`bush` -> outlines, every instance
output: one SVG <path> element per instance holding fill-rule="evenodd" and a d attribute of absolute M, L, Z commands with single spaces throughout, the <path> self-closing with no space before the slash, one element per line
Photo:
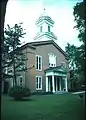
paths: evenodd
<path fill-rule="evenodd" d="M 73 89 L 68 89 L 68 92 L 78 92 L 78 89 L 77 89 L 71 88 Z"/>
<path fill-rule="evenodd" d="M 68 89 L 68 92 L 76 92 L 85 91 L 85 88 L 84 87 L 80 87 L 78 88 Z"/>
<path fill-rule="evenodd" d="M 28 88 L 26 88 L 22 86 L 16 86 L 12 87 L 9 91 L 9 96 L 14 98 L 16 100 L 21 100 L 22 98 L 30 96 L 30 89 Z"/>

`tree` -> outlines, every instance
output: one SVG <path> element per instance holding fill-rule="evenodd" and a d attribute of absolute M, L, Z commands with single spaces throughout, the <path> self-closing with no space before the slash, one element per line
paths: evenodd
<path fill-rule="evenodd" d="M 4 36 L 4 22 L 6 10 L 6 8 L 8 0 L 4 0 L 0 1 L 0 6 L 1 10 L 0 8 L 1 15 L 0 13 L 1 17 L 1 22 L 0 26 L 1 34 L 0 47 L 0 51 L 2 52 L 3 41 L 5 40 L 3 40 Z M 0 93 L 3 93 L 2 92 L 2 84 L 3 78 L 2 74 L 2 70 L 1 68 L 0 79 Z M 0 54 L 0 66 L 2 69 L 2 54 Z M 1 95 L 3 94 L 0 94 L 0 99 L 1 97 Z"/>
<path fill-rule="evenodd" d="M 75 55 L 77 48 L 76 50 L 76 46 L 72 45 L 71 46 L 68 42 L 67 45 L 65 48 L 67 54 L 68 60 L 69 58 L 69 63 L 70 69 L 75 70 L 75 66 L 76 68 L 75 63 Z"/>
<path fill-rule="evenodd" d="M 79 35 L 78 36 L 79 40 L 83 42 L 84 44 L 85 42 L 85 6 L 84 2 L 79 2 L 81 3 L 78 3 L 74 6 L 73 10 L 74 8 L 73 14 L 75 18 L 75 20 L 77 24 L 74 28 L 78 29 L 79 31 Z"/>
<path fill-rule="evenodd" d="M 23 38 L 23 35 L 27 34 L 24 32 L 24 30 L 21 25 L 23 24 L 21 23 L 20 22 L 18 26 L 18 24 L 13 25 L 15 26 L 11 28 L 8 24 L 6 29 L 5 27 L 4 36 L 4 47 L 3 51 L 4 49 L 3 54 L 3 70 L 4 68 L 3 72 L 5 75 L 6 76 L 13 77 L 13 81 L 14 85 L 17 85 L 17 76 L 20 75 L 19 72 L 26 70 L 25 62 L 27 59 L 25 55 L 20 48 L 21 44 L 20 38 Z M 4 71 L 7 67 L 9 71 L 7 72 L 7 76 L 4 72 Z M 11 75 L 8 73 L 11 72 Z"/>
<path fill-rule="evenodd" d="M 77 51 L 77 47 L 73 45 L 70 45 L 68 42 L 67 45 L 65 48 L 68 60 L 69 63 L 70 75 L 71 88 L 74 88 L 76 86 L 77 78 L 76 74 L 77 72 L 77 61 L 78 57 L 76 60 L 77 53 L 76 55 Z"/>
<path fill-rule="evenodd" d="M 71 78 L 73 82 L 76 82 L 81 84 L 85 84 L 85 77 L 84 79 L 85 73 L 84 74 L 85 68 L 84 70 L 86 56 L 85 55 L 85 9 L 84 2 L 79 2 L 81 3 L 78 3 L 74 6 L 73 11 L 74 9 L 73 14 L 75 18 L 76 26 L 74 26 L 74 29 L 78 29 L 79 30 L 79 34 L 78 37 L 79 41 L 83 42 L 82 43 L 80 47 L 77 47 L 73 45 L 71 45 L 68 43 L 66 47 L 66 52 L 69 59 L 69 62 L 71 70 Z"/>
<path fill-rule="evenodd" d="M 78 50 L 76 54 L 77 54 L 77 57 L 76 56 L 77 62 L 78 70 L 79 74 L 82 74 L 80 75 L 85 76 L 85 62 L 86 58 L 85 49 L 85 6 L 84 2 L 79 2 L 81 3 L 77 3 L 74 7 L 73 10 L 74 8 L 73 14 L 75 18 L 76 24 L 77 22 L 76 26 L 73 27 L 79 30 L 78 40 L 79 39 L 82 43 L 82 44 L 79 48 L 78 46 Z M 84 80 L 83 82 L 85 82 Z M 78 60 L 77 58 L 78 57 Z M 84 79 L 85 81 L 85 78 Z"/>

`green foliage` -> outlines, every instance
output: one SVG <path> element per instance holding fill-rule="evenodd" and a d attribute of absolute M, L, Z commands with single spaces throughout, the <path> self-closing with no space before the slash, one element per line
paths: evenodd
<path fill-rule="evenodd" d="M 70 69 L 72 70 L 76 70 L 77 68 L 77 72 L 80 73 L 82 71 L 84 71 L 84 64 L 85 62 L 83 58 L 84 56 L 84 52 L 83 48 L 84 49 L 82 44 L 80 47 L 77 47 L 73 45 L 70 45 L 69 42 L 65 48 L 67 56 L 69 61 Z"/>
<path fill-rule="evenodd" d="M 84 2 L 79 2 L 81 3 L 77 3 L 74 7 L 73 16 L 74 14 L 75 20 L 77 24 L 75 27 L 76 28 L 79 30 L 79 35 L 78 36 L 79 40 L 85 43 L 85 6 Z"/>
<path fill-rule="evenodd" d="M 26 88 L 22 86 L 16 86 L 12 87 L 9 91 L 9 96 L 12 97 L 16 100 L 22 100 L 22 98 L 27 97 L 31 96 L 30 95 L 30 89 L 28 88 Z"/>
<path fill-rule="evenodd" d="M 84 75 L 85 66 L 84 68 L 85 64 L 85 58 L 86 60 L 85 51 L 85 6 L 84 2 L 79 2 L 81 3 L 77 3 L 74 7 L 73 16 L 74 14 L 75 20 L 77 24 L 75 27 L 75 28 L 79 30 L 79 34 L 78 37 L 81 42 L 82 40 L 82 45 L 81 46 L 76 49 L 78 49 L 76 54 L 76 58 L 78 69 L 79 74 L 82 70 L 83 74 Z"/>
<path fill-rule="evenodd" d="M 79 32 L 78 38 L 80 42 L 81 40 L 82 44 L 80 47 L 77 47 L 73 45 L 71 45 L 68 43 L 66 47 L 66 52 L 69 60 L 70 68 L 72 74 L 71 76 L 71 80 L 73 84 L 85 84 L 85 76 L 84 78 L 85 74 L 85 66 L 84 68 L 85 64 L 85 58 L 86 60 L 85 51 L 85 7 L 84 2 L 79 2 L 81 3 L 78 3 L 74 6 L 73 11 L 74 9 L 73 14 L 75 18 L 76 26 L 73 27 L 76 28 Z"/>
<path fill-rule="evenodd" d="M 77 24 L 75 27 L 76 28 L 79 30 L 79 34 L 78 37 L 81 42 L 82 40 L 82 45 L 81 46 L 76 49 L 78 49 L 76 54 L 76 58 L 77 64 L 76 64 L 78 68 L 78 75 L 79 73 L 82 80 L 84 83 L 85 85 L 85 76 L 84 78 L 85 74 L 85 61 L 86 57 L 85 52 L 85 11 L 86 7 L 85 9 L 85 3 L 83 2 L 79 2 L 81 3 L 77 3 L 74 7 L 74 9 L 73 13 L 75 18 L 75 20 Z"/>
<path fill-rule="evenodd" d="M 69 42 L 65 48 L 69 63 L 70 72 L 70 76 L 71 88 L 73 88 L 73 89 L 80 86 L 82 83 L 83 85 L 85 81 L 84 76 L 84 65 L 85 67 L 84 63 L 85 63 L 83 58 L 83 54 L 84 54 L 81 48 L 80 50 L 80 47 L 77 47 L 73 45 L 70 45 Z"/>
<path fill-rule="evenodd" d="M 77 51 L 76 46 L 72 45 L 71 46 L 68 42 L 67 45 L 65 48 L 67 56 L 69 61 L 70 69 L 73 69 L 74 71 L 75 67 L 75 58 L 76 56 L 75 55 Z"/>
<path fill-rule="evenodd" d="M 15 23 L 14 27 L 10 27 L 8 24 L 6 29 L 5 27 L 4 34 L 4 39 L 3 54 L 3 72 L 5 75 L 5 71 L 4 71 L 6 68 L 6 66 L 9 70 L 11 67 L 11 73 L 10 71 L 6 74 L 12 73 L 11 75 L 11 79 L 12 77 L 16 86 L 17 84 L 17 79 L 16 81 L 17 77 L 17 74 L 19 74 L 19 72 L 26 70 L 25 61 L 27 60 L 26 57 L 25 52 L 24 54 L 20 48 L 21 44 L 20 38 L 24 38 L 23 37 L 26 33 L 25 34 L 24 30 L 21 25 L 23 24 L 21 23 L 18 24 L 20 25 L 16 24 Z"/>

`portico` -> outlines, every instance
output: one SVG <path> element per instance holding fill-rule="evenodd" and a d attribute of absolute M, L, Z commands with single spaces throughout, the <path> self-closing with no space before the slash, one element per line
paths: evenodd
<path fill-rule="evenodd" d="M 51 68 L 45 70 L 46 78 L 46 92 L 53 92 L 53 93 L 61 91 L 68 91 L 67 84 L 67 73 L 65 69 L 60 66 Z"/>

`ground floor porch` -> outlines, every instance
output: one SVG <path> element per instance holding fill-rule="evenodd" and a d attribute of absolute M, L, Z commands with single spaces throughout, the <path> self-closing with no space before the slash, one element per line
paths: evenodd
<path fill-rule="evenodd" d="M 46 92 L 54 92 L 52 93 L 59 92 L 63 92 L 63 91 L 67 92 L 68 90 L 67 77 L 67 73 L 65 69 L 61 67 L 53 67 L 55 68 L 50 68 L 45 71 L 46 77 Z"/>
<path fill-rule="evenodd" d="M 52 75 L 53 76 L 46 76 L 46 92 L 54 92 L 52 93 L 57 92 L 64 91 L 68 91 L 67 86 L 67 78 L 65 77 L 60 76 L 56 76 Z"/>

